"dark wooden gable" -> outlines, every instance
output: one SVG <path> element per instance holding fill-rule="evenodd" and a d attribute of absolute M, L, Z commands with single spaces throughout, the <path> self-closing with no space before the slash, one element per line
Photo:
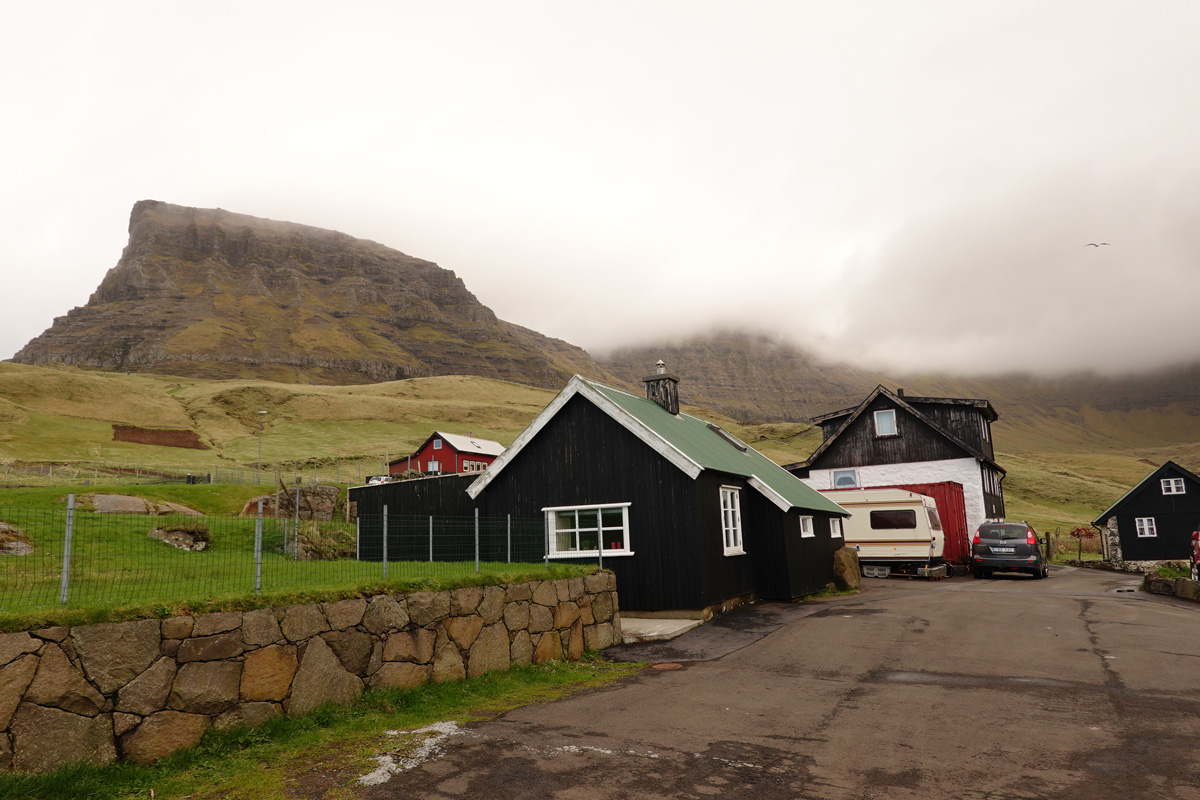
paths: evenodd
<path fill-rule="evenodd" d="M 849 420 L 817 458 L 808 464 L 811 468 L 852 467 L 964 458 L 974 455 L 930 425 L 921 415 L 915 414 L 885 394 L 880 394 L 866 406 L 861 413 Z M 875 411 L 895 409 L 897 434 L 889 436 L 876 436 Z"/>
<path fill-rule="evenodd" d="M 1200 477 L 1169 460 L 1144 479 L 1092 523 L 1104 527 L 1112 517 L 1116 516 L 1124 561 L 1185 559 L 1189 557 L 1191 545 L 1190 533 L 1200 528 Z M 1136 521 L 1140 518 L 1154 519 L 1156 535 L 1152 537 L 1138 537 Z M 1162 485 L 1163 479 L 1183 481 L 1184 492 L 1180 494 L 1165 494 Z"/>

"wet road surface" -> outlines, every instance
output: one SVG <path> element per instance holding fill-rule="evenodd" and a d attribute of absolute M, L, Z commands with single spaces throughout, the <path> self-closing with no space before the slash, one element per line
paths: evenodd
<path fill-rule="evenodd" d="M 675 663 L 679 669 L 649 670 L 612 686 L 542 705 L 524 707 L 482 724 L 423 733 L 424 751 L 355 797 L 376 798 L 853 798 L 1200 798 L 1200 605 L 1132 592 L 1136 577 L 1060 566 L 1047 581 L 1009 575 L 981 581 L 966 576 L 942 581 L 866 580 L 863 594 L 816 604 L 764 606 L 730 613 L 669 642 L 622 646 L 609 653 L 615 659 Z"/>

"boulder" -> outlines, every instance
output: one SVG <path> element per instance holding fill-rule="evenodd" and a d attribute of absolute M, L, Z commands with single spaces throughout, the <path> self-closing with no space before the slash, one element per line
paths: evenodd
<path fill-rule="evenodd" d="M 261 646 L 278 643 L 284 638 L 273 609 L 267 608 L 244 612 L 241 631 L 243 642 L 250 646 Z"/>
<path fill-rule="evenodd" d="M 470 648 L 483 628 L 483 621 L 481 617 L 473 615 L 453 617 L 445 622 L 445 628 L 450 637 L 460 649 L 465 650 Z"/>
<path fill-rule="evenodd" d="M 36 655 L 28 654 L 0 668 L 0 731 L 7 729 L 12 716 L 22 699 L 38 668 L 39 659 Z M 6 738 L 0 733 L 0 739 Z"/>
<path fill-rule="evenodd" d="M 507 630 L 501 623 L 484 627 L 470 648 L 468 659 L 468 677 L 476 677 L 490 671 L 507 670 L 510 665 L 510 645 Z"/>
<path fill-rule="evenodd" d="M 169 709 L 190 714 L 216 715 L 222 713 L 239 701 L 243 663 L 235 661 L 195 662 L 183 664 L 178 670 L 167 703 Z"/>
<path fill-rule="evenodd" d="M 409 595 L 407 599 L 407 612 L 412 622 L 421 627 L 427 626 L 449 615 L 451 606 L 450 591 L 436 592 L 416 592 Z"/>
<path fill-rule="evenodd" d="M 288 641 L 295 642 L 303 641 L 330 629 L 328 623 L 318 607 L 311 605 L 292 605 L 284 608 L 280 624 L 283 635 Z"/>
<path fill-rule="evenodd" d="M 388 595 L 379 595 L 371 598 L 364 615 L 362 622 L 363 626 L 373 634 L 379 636 L 391 630 L 399 630 L 404 628 L 410 623 L 410 618 L 404 607 L 393 597 Z"/>
<path fill-rule="evenodd" d="M 272 645 L 267 647 L 247 653 L 244 660 L 241 678 L 240 697 L 243 702 L 274 701 L 281 702 L 286 698 L 297 669 L 298 659 L 296 645 Z"/>
<path fill-rule="evenodd" d="M 439 631 L 433 662 L 431 679 L 436 683 L 444 683 L 461 681 L 466 677 L 466 671 L 464 663 L 457 647 L 449 638 L 445 631 Z"/>
<path fill-rule="evenodd" d="M 242 654 L 245 649 L 242 633 L 239 629 L 219 634 L 195 638 L 190 638 L 183 641 L 176 655 L 177 660 L 182 663 L 226 660 Z"/>
<path fill-rule="evenodd" d="M 321 608 L 332 630 L 343 630 L 356 626 L 363 620 L 367 607 L 367 600 L 359 598 L 353 598 L 331 603 L 322 604 Z"/>
<path fill-rule="evenodd" d="M 42 654 L 35 676 L 25 692 L 24 700 L 38 705 L 57 708 L 77 714 L 92 717 L 105 710 L 106 698 L 85 679 L 83 672 L 68 658 L 59 645 L 47 645 Z"/>
<path fill-rule="evenodd" d="M 366 671 L 372 652 L 372 640 L 370 635 L 360 630 L 351 629 L 328 632 L 320 636 L 329 645 L 347 671 L 356 675 L 361 675 Z"/>
<path fill-rule="evenodd" d="M 332 650 L 321 638 L 317 637 L 309 642 L 300 661 L 292 687 L 291 695 L 284 708 L 289 716 L 297 716 L 309 713 L 328 701 L 343 706 L 354 704 L 361 695 L 364 687 L 362 680 L 346 671 Z"/>
<path fill-rule="evenodd" d="M 529 634 L 526 630 L 519 630 L 512 638 L 510 646 L 510 665 L 526 666 L 532 663 L 533 659 L 533 645 L 532 640 Z"/>
<path fill-rule="evenodd" d="M 844 591 L 858 589 L 861 585 L 861 572 L 857 552 L 852 548 L 844 546 L 833 553 L 833 569 L 834 583 L 837 589 Z"/>
<path fill-rule="evenodd" d="M 259 727 L 273 717 L 279 716 L 282 712 L 278 704 L 267 702 L 248 702 L 239 704 L 229 709 L 216 718 L 213 723 L 214 729 L 224 729 L 234 727 Z"/>
<path fill-rule="evenodd" d="M 26 654 L 35 652 L 42 646 L 42 642 L 34 638 L 25 632 L 0 635 L 0 666 L 7 664 Z"/>
<path fill-rule="evenodd" d="M 111 694 L 140 674 L 160 656 L 160 621 L 152 619 L 128 622 L 99 624 L 77 627 L 72 630 L 71 639 L 89 679 L 105 694 Z"/>
<path fill-rule="evenodd" d="M 424 664 L 431 662 L 435 651 L 437 636 L 431 629 L 418 628 L 411 631 L 393 634 L 388 637 L 383 647 L 382 657 L 384 662 L 395 662 L 400 661 Z"/>
<path fill-rule="evenodd" d="M 29 703 L 22 703 L 13 718 L 10 729 L 12 735 L 13 769 L 20 772 L 41 772 L 52 771 L 73 763 L 109 764 L 117 757 L 111 718 L 107 714 L 90 717 L 74 714 L 60 709 L 48 708 Z"/>
<path fill-rule="evenodd" d="M 450 614 L 457 616 L 471 615 L 475 613 L 483 597 L 483 586 L 468 586 L 455 589 L 451 592 L 451 605 Z"/>
<path fill-rule="evenodd" d="M 116 710 L 125 713 L 145 716 L 165 708 L 177 671 L 176 664 L 173 658 L 159 658 L 148 669 L 125 686 L 118 692 Z"/>
<path fill-rule="evenodd" d="M 529 606 L 529 618 L 528 629 L 531 634 L 549 631 L 553 625 L 554 614 L 551 608 L 544 605 L 534 603 Z"/>
<path fill-rule="evenodd" d="M 144 765 L 148 765 L 178 750 L 196 745 L 203 735 L 212 725 L 209 716 L 168 710 L 146 717 L 138 727 L 120 737 L 120 748 L 124 758 Z"/>
<path fill-rule="evenodd" d="M 429 681 L 431 670 L 431 666 L 405 662 L 390 662 L 383 664 L 379 670 L 370 678 L 371 688 L 413 689 L 423 685 Z"/>

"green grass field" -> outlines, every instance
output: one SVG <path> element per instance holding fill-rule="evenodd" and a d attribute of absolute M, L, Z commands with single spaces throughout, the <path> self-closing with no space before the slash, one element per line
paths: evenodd
<path fill-rule="evenodd" d="M 383 471 L 387 461 L 410 453 L 434 430 L 472 434 L 509 444 L 554 396 L 553 392 L 513 383 L 463 376 L 427 378 L 370 385 L 316 386 L 253 380 L 212 381 L 94 372 L 64 367 L 36 367 L 0 362 L 0 484 L 65 486 L 110 481 L 103 468 L 207 470 L 232 470 L 243 480 L 253 480 L 261 445 L 264 484 L 273 484 L 276 465 L 282 478 L 352 484 Z M 1075 412 L 1001 411 L 994 433 L 998 462 L 1009 471 L 1004 483 L 1008 518 L 1029 520 L 1038 530 L 1063 532 L 1089 522 L 1158 465 L 1171 458 L 1187 468 L 1200 469 L 1200 419 L 1173 408 L 1106 413 L 1088 408 Z M 803 460 L 820 444 L 820 431 L 806 422 L 745 425 L 703 409 L 688 409 L 722 425 L 780 464 Z M 211 449 L 198 450 L 113 442 L 113 424 L 194 431 Z M 207 513 L 235 513 L 259 488 L 202 487 L 215 491 L 189 504 Z M 8 490 L 0 490 L 0 504 L 15 504 Z M 117 473 L 123 484 L 137 475 Z"/>

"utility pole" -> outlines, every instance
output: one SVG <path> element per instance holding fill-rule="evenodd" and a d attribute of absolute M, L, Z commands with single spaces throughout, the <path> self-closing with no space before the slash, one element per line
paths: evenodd
<path fill-rule="evenodd" d="M 256 484 L 261 484 L 262 443 L 262 437 L 264 417 L 268 412 L 264 410 L 257 411 L 258 417 L 258 456 L 256 472 Z"/>

